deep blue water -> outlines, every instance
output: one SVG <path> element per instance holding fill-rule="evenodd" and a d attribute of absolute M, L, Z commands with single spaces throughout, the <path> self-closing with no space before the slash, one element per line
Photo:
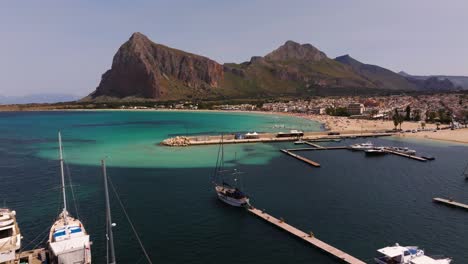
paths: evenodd
<path fill-rule="evenodd" d="M 294 148 L 293 143 L 243 145 L 244 159 L 262 156 L 259 162 L 250 163 L 240 160 L 238 166 L 243 172 L 243 185 L 253 204 L 305 231 L 313 231 L 318 238 L 370 263 L 376 249 L 398 242 L 404 245 L 419 245 L 430 255 L 444 255 L 452 257 L 455 263 L 468 263 L 468 212 L 432 203 L 432 197 L 451 197 L 459 201 L 468 203 L 468 182 L 460 175 L 468 159 L 468 147 L 460 145 L 387 139 L 371 139 L 376 144 L 408 146 L 422 152 L 434 155 L 437 160 L 424 163 L 395 156 L 367 157 L 363 153 L 344 150 L 306 151 L 298 153 L 322 164 L 320 168 L 311 167 L 286 155 L 278 154 L 280 148 Z M 340 263 L 330 257 L 240 209 L 226 206 L 215 198 L 209 179 L 213 170 L 212 166 L 150 167 L 138 167 L 138 161 L 131 163 L 131 157 L 125 161 L 136 166 L 113 166 L 111 156 L 108 173 L 115 185 L 154 263 L 296 263 Z M 0 113 L 0 201 L 5 201 L 7 206 L 16 210 L 25 245 L 36 237 L 41 237 L 27 246 L 32 247 L 42 240 L 41 233 L 49 228 L 60 209 L 59 169 L 57 160 L 44 155 L 53 146 L 57 127 L 66 127 L 64 134 L 66 151 L 73 146 L 73 155 L 88 155 L 91 145 L 97 150 L 110 142 L 103 142 L 100 133 L 94 136 L 88 124 L 109 123 L 119 139 L 120 126 L 128 126 L 126 113 Z M 92 237 L 94 263 L 105 263 L 103 186 L 98 161 L 94 165 L 86 163 L 71 163 L 68 168 L 72 176 L 79 215 Z M 111 195 L 113 217 L 117 225 L 114 231 L 118 263 L 146 263 L 115 199 Z M 165 134 L 184 133 L 184 117 L 172 116 L 163 124 L 151 115 L 130 126 L 145 130 L 171 127 Z M 219 124 L 207 122 L 202 129 L 208 131 L 219 131 Z M 363 140 L 347 140 L 329 145 L 349 145 Z M 216 156 L 192 156 L 193 160 L 210 158 L 214 167 Z M 225 146 L 226 153 L 239 150 L 239 146 Z M 70 210 L 76 215 L 75 208 L 70 202 Z M 148 125 L 148 118 L 156 120 Z"/>

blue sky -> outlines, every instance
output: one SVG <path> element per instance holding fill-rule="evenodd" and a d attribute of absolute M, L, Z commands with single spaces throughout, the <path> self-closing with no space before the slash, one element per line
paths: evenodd
<path fill-rule="evenodd" d="M 468 75 L 468 1 L 462 0 L 439 1 L 435 0 L 408 1 L 398 0 L 385 1 L 367 0 L 289 0 L 271 0 L 267 1 L 245 0 L 230 1 L 214 0 L 131 1 L 109 0 L 58 1 L 48 0 L 34 1 L 2 0 L 0 6 L 0 95 L 22 95 L 34 93 L 56 92 L 85 95 L 92 91 L 98 84 L 102 73 L 110 68 L 113 56 L 119 47 L 135 31 L 142 32 L 155 42 L 209 57 L 221 63 L 246 61 L 253 55 L 264 55 L 288 40 L 313 44 L 331 57 L 348 54 L 361 61 L 386 67 L 394 71 L 404 70 L 412 74 L 435 74 Z"/>

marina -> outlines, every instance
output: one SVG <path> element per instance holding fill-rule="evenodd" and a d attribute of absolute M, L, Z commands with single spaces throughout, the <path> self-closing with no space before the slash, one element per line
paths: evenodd
<path fill-rule="evenodd" d="M 293 235 L 297 237 L 319 249 L 329 254 L 346 263 L 353 264 L 364 264 L 366 263 L 336 248 L 318 239 L 311 233 L 308 234 L 288 224 L 282 219 L 278 219 L 272 216 L 261 210 L 252 207 L 246 209 L 251 213 L 272 224 Z"/>
<path fill-rule="evenodd" d="M 468 211 L 468 204 L 466 204 L 454 201 L 455 200 L 441 198 L 435 197 L 437 198 L 433 198 L 433 200 L 434 202 L 443 204 L 454 207 L 462 209 L 467 209 Z"/>
<path fill-rule="evenodd" d="M 441 147 L 398 139 L 383 137 L 372 139 L 373 145 L 415 149 L 420 153 L 429 153 L 437 157 L 437 161 L 429 163 L 414 162 L 411 158 L 402 159 L 390 154 L 383 158 L 369 159 L 364 156 L 365 151 L 355 152 L 347 151 L 350 145 L 368 141 L 360 138 L 320 143 L 312 142 L 322 148 L 306 145 L 301 148 L 293 148 L 293 141 L 270 144 L 226 145 L 225 170 L 240 168 L 245 172 L 245 191 L 254 203 L 260 202 L 272 210 L 268 215 L 275 215 L 279 212 L 286 217 L 288 224 L 308 235 L 307 228 L 310 224 L 320 240 L 329 246 L 370 264 L 377 248 L 395 242 L 422 245 L 433 255 L 444 254 L 453 258 L 455 263 L 463 263 L 467 256 L 459 246 L 465 236 L 464 222 L 458 220 L 459 210 L 443 210 L 420 198 L 441 191 L 453 194 L 461 201 L 466 200 L 460 180 L 460 173 L 466 164 L 466 149 L 459 147 Z M 218 146 L 210 146 L 181 149 L 150 145 L 156 142 L 154 133 L 146 133 L 149 124 L 133 125 L 137 115 L 130 115 L 127 121 L 108 113 L 82 115 L 82 124 L 97 124 L 96 128 L 76 127 L 59 113 L 40 113 L 61 126 L 74 128 L 66 131 L 66 159 L 71 169 L 80 212 L 79 216 L 93 240 L 93 263 L 101 263 L 105 254 L 106 230 L 99 228 L 105 218 L 102 183 L 97 155 L 112 147 L 113 155 L 109 160 L 109 171 L 117 187 L 123 194 L 123 203 L 131 207 L 136 229 L 144 231 L 143 225 L 154 224 L 167 226 L 169 230 L 161 230 L 153 237 L 153 231 L 144 233 L 141 240 L 148 245 L 148 252 L 161 263 L 209 263 L 215 258 L 231 254 L 233 250 L 245 252 L 241 259 L 227 260 L 226 263 L 313 263 L 328 264 L 341 262 L 340 258 L 332 258 L 297 239 L 290 239 L 281 232 L 270 232 L 277 225 L 263 223 L 252 217 L 247 217 L 219 200 L 208 177 L 214 167 Z M 18 211 L 27 243 L 53 223 L 52 219 L 63 206 L 59 191 L 43 192 L 58 186 L 59 167 L 54 125 L 39 134 L 23 129 L 18 129 L 18 138 L 38 138 L 39 144 L 17 140 L 14 145 L 0 140 L 1 147 L 11 151 L 0 160 L 6 175 L 21 175 L 4 181 L 6 202 L 21 201 L 10 205 Z M 112 212 L 118 222 L 118 228 L 114 230 L 119 239 L 115 239 L 116 257 L 121 264 L 139 262 L 134 256 L 142 253 L 136 246 L 127 247 L 129 234 L 121 220 L 126 217 L 120 212 Z M 321 164 L 321 170 L 314 170 L 314 177 L 310 177 L 310 167 L 298 164 L 280 149 Z M 394 204 L 400 204 L 402 209 L 398 218 L 390 214 Z M 156 122 L 162 113 L 148 114 L 148 122 Z M 198 254 L 186 252 L 175 254 L 191 244 Z M 443 244 L 434 243 L 428 234 L 436 233 Z M 163 139 L 171 132 L 162 131 L 156 138 Z M 21 256 L 30 255 L 32 260 L 42 258 L 24 251 Z M 73 216 L 78 216 L 72 205 L 67 208 Z M 259 245 L 254 252 L 248 252 L 254 242 Z M 190 239 L 181 231 L 191 228 Z M 141 141 L 135 142 L 135 132 L 142 135 Z M 173 165 L 168 160 L 178 161 L 177 167 L 160 167 Z M 108 125 L 98 123 L 104 117 L 109 120 Z M 211 131 L 209 127 L 202 127 L 197 132 Z M 186 213 L 186 218 L 179 218 L 180 209 Z M 41 152 L 29 155 L 31 147 Z M 379 235 L 369 228 L 369 224 L 379 230 Z M 460 236 L 444 235 L 459 231 Z M 171 199 L 173 206 L 161 201 Z M 16 134 L 6 134 L 6 137 L 16 138 Z M 402 228 L 385 230 L 396 225 Z M 129 121 L 129 125 L 115 125 Z M 446 226 L 446 218 L 453 220 Z M 67 182 L 67 192 L 72 190 Z M 8 164 L 23 164 L 14 167 Z M 28 118 L 24 124 L 32 123 Z M 50 123 L 41 121 L 46 127 Z M 36 252 L 41 252 L 42 244 Z M 272 239 L 280 243 L 271 243 Z"/>

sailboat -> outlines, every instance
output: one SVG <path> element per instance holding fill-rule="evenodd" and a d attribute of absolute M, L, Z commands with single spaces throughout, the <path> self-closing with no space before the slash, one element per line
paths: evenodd
<path fill-rule="evenodd" d="M 91 260 L 90 237 L 87 233 L 81 221 L 72 217 L 67 210 L 67 202 L 65 185 L 64 164 L 60 130 L 58 134 L 59 146 L 59 152 L 61 175 L 61 186 L 63 197 L 63 209 L 50 229 L 48 244 L 50 255 L 51 264 L 90 264 Z"/>
<path fill-rule="evenodd" d="M 215 190 L 219 199 L 224 202 L 232 206 L 239 207 L 245 206 L 249 205 L 249 200 L 248 196 L 243 193 L 238 187 L 238 181 L 237 176 L 241 173 L 236 170 L 230 174 L 234 179 L 235 184 L 233 186 L 226 182 L 223 176 L 228 171 L 224 169 L 224 155 L 223 138 L 222 136 L 218 154 L 217 162 L 216 164 L 213 183 L 214 183 Z"/>
<path fill-rule="evenodd" d="M 101 160 L 104 182 L 105 197 L 106 207 L 106 233 L 107 263 L 110 264 L 116 264 L 115 250 L 114 245 L 113 234 L 112 229 L 115 225 L 112 221 L 110 207 L 109 193 L 108 191 L 107 174 L 106 169 L 105 160 Z"/>

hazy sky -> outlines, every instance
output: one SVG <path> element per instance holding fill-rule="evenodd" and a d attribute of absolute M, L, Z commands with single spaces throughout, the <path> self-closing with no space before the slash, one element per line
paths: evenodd
<path fill-rule="evenodd" d="M 290 39 L 303 43 L 310 43 L 323 51 L 330 57 L 348 54 L 363 62 L 380 65 L 395 71 L 403 70 L 413 74 L 435 74 L 468 75 L 468 0 L 386 0 L 321 0 L 264 0 L 210 0 L 131 1 L 107 0 L 60 1 L 44 0 L 37 1 L 1 0 L 0 5 L 0 95 L 21 95 L 33 93 L 57 92 L 86 95 L 98 85 L 102 74 L 109 68 L 116 50 L 137 30 L 156 42 L 209 57 L 219 62 L 242 62 L 254 55 L 264 55 Z"/>

